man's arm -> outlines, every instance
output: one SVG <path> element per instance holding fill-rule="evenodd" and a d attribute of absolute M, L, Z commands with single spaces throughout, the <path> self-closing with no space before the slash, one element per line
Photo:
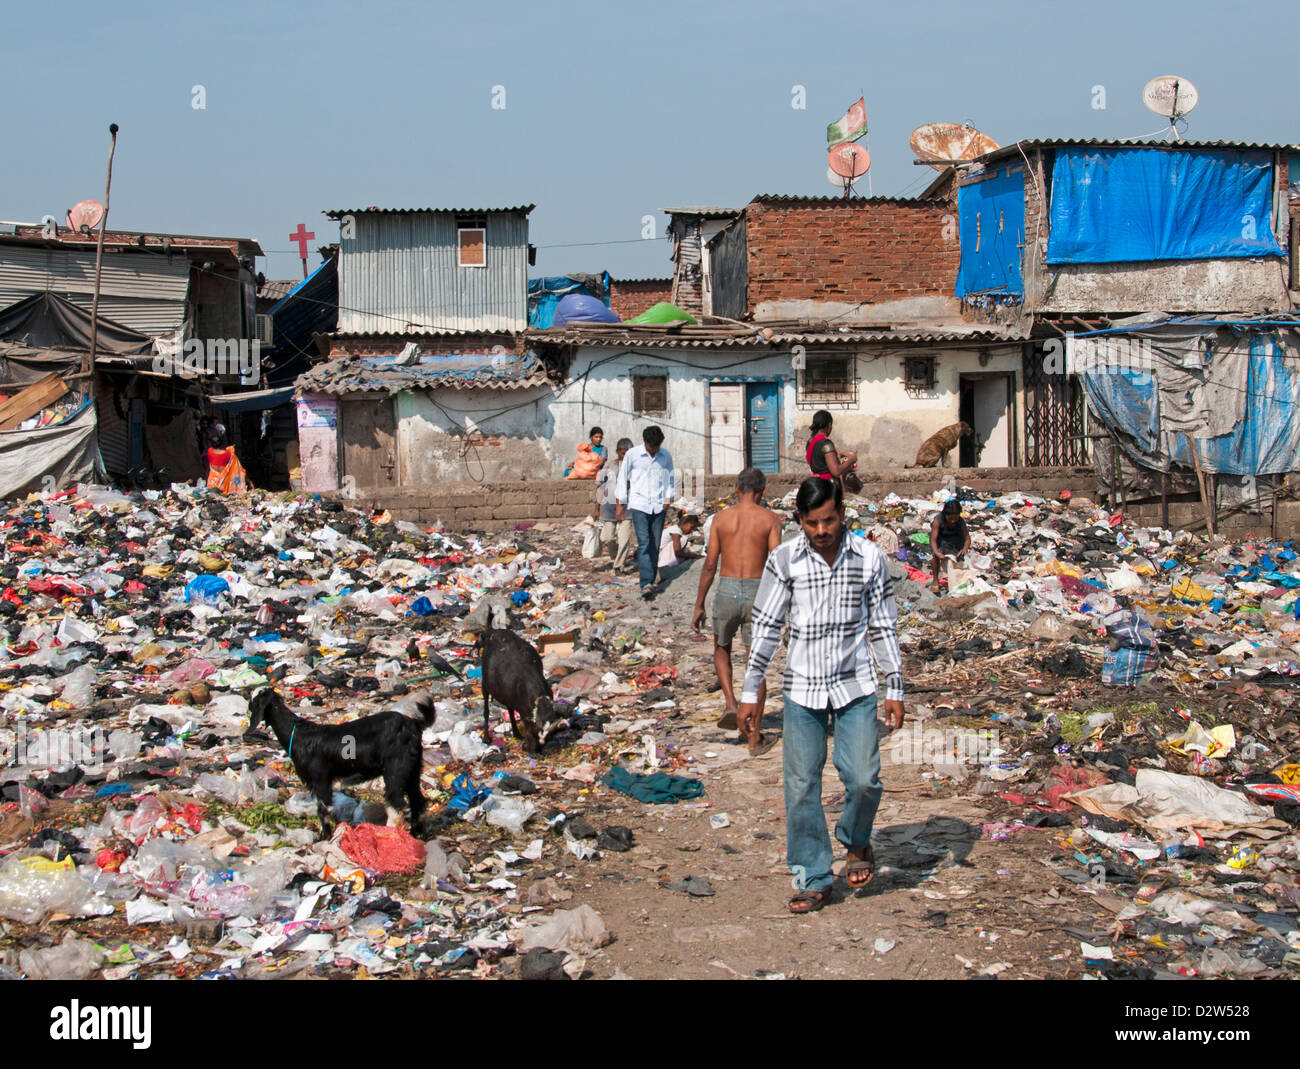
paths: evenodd
<path fill-rule="evenodd" d="M 720 533 L 715 519 L 709 540 L 698 586 L 696 602 L 690 626 L 697 632 L 701 631 L 705 616 L 705 599 L 716 575 L 720 554 Z"/>
<path fill-rule="evenodd" d="M 784 554 L 774 552 L 768 558 L 751 613 L 752 645 L 740 701 L 745 704 L 757 704 L 759 686 L 763 682 L 767 668 L 779 645 L 782 628 L 785 623 L 791 599 L 791 589 L 787 574 Z"/>
<path fill-rule="evenodd" d="M 663 503 L 663 507 L 667 507 L 673 497 L 675 482 L 675 473 L 671 454 L 667 454 L 666 477 L 666 485 Z"/>
<path fill-rule="evenodd" d="M 901 658 L 897 634 L 897 611 L 892 582 L 883 553 L 873 555 L 875 563 L 868 577 L 864 597 L 868 637 L 880 676 L 884 681 L 887 719 L 893 731 L 902 725 L 904 692 Z"/>
<path fill-rule="evenodd" d="M 779 518 L 773 514 L 771 524 L 769 528 L 767 550 L 769 554 L 773 551 L 778 548 L 781 543 L 781 537 L 783 525 Z"/>

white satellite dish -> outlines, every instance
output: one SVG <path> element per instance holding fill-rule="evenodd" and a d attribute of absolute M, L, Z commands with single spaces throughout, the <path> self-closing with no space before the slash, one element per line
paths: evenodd
<path fill-rule="evenodd" d="M 1170 75 L 1153 78 L 1143 89 L 1142 97 L 1145 105 L 1150 110 L 1171 120 L 1175 120 L 1191 112 L 1198 103 L 1198 94 L 1192 83 L 1184 78 Z"/>
<path fill-rule="evenodd" d="M 853 177 L 843 176 L 838 174 L 832 169 L 828 167 L 827 172 L 828 181 L 833 185 L 841 189 L 848 188 L 854 181 Z"/>

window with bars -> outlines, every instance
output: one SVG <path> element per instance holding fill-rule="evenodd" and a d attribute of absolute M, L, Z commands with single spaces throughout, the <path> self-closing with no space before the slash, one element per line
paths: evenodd
<path fill-rule="evenodd" d="M 934 390 L 936 385 L 936 358 L 932 356 L 917 356 L 904 359 L 904 384 L 906 390 L 916 392 L 929 392 Z"/>
<path fill-rule="evenodd" d="M 633 375 L 633 407 L 636 414 L 662 415 L 667 413 L 667 376 Z"/>
<path fill-rule="evenodd" d="M 855 404 L 857 400 L 857 381 L 855 373 L 855 358 L 853 354 L 807 354 L 805 364 L 797 379 L 797 403 L 810 405 L 827 404 Z"/>

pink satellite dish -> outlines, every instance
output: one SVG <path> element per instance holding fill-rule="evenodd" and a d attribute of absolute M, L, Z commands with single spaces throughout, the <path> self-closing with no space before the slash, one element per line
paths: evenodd
<path fill-rule="evenodd" d="M 69 210 L 67 218 L 67 226 L 74 231 L 79 232 L 92 230 L 99 225 L 104 215 L 104 207 L 100 202 L 93 200 L 86 200 L 79 203 Z"/>
<path fill-rule="evenodd" d="M 836 146 L 828 152 L 829 169 L 838 176 L 852 180 L 865 175 L 871 166 L 869 152 L 857 143 L 847 142 Z"/>
<path fill-rule="evenodd" d="M 953 123 L 933 123 L 920 126 L 913 131 L 908 142 L 917 158 L 939 171 L 944 171 L 951 161 L 971 160 L 1000 148 L 996 142 L 972 127 Z"/>

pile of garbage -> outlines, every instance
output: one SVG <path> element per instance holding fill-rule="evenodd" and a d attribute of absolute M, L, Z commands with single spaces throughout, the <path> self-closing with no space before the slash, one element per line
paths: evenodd
<path fill-rule="evenodd" d="M 922 500 L 889 499 L 857 508 L 855 527 L 886 550 L 895 579 L 913 722 L 885 745 L 886 763 L 922 764 L 922 778 L 982 798 L 991 813 L 983 831 L 990 841 L 1039 835 L 1055 877 L 1115 912 L 1111 926 L 1083 941 L 1086 966 L 1098 975 L 1246 975 L 1300 967 L 1300 726 L 1296 725 L 1294 680 L 1300 673 L 1300 569 L 1292 542 L 1233 541 L 1125 524 L 1123 516 L 1084 501 L 961 492 L 972 548 L 966 560 L 948 568 L 942 596 L 930 587 L 929 528 L 951 489 Z"/>
<path fill-rule="evenodd" d="M 576 975 L 610 935 L 590 908 L 553 909 L 570 898 L 567 867 L 634 843 L 626 826 L 597 827 L 582 817 L 599 777 L 615 768 L 633 778 L 681 766 L 681 756 L 657 752 L 652 729 L 675 670 L 663 651 L 596 621 L 570 593 L 562 559 L 530 542 L 529 524 L 495 537 L 458 537 L 310 496 L 257 494 L 226 498 L 179 484 L 166 491 L 123 494 L 100 487 L 29 499 L 4 514 L 0 602 L 0 748 L 0 977 L 281 976 L 309 969 L 320 975 L 427 975 L 458 970 Z M 421 828 L 391 824 L 379 791 L 338 785 L 328 803 L 339 827 L 320 842 L 317 807 L 279 743 L 264 727 L 249 731 L 249 698 L 268 685 L 306 719 L 330 724 L 430 696 L 437 714 L 424 735 L 423 792 L 432 805 Z M 476 633 L 489 626 L 509 626 L 538 642 L 567 720 L 545 762 L 525 757 L 498 708 L 491 743 L 483 740 Z"/>

